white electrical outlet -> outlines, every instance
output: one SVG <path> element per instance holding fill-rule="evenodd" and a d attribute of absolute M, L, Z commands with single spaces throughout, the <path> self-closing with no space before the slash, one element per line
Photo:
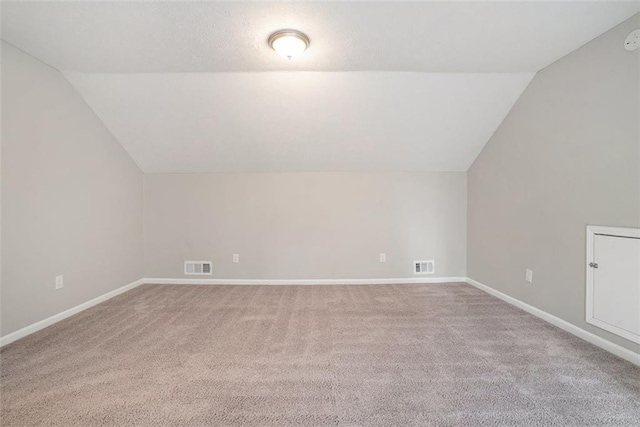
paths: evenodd
<path fill-rule="evenodd" d="M 386 262 L 386 254 L 384 253 L 380 253 L 379 256 L 379 262 L 384 263 Z"/>
<path fill-rule="evenodd" d="M 239 254 L 233 254 L 233 259 L 232 257 L 233 263 L 237 263 L 241 262 L 239 260 Z"/>
<path fill-rule="evenodd" d="M 59 275 L 55 277 L 55 289 L 57 290 L 63 288 L 64 284 L 63 283 L 63 275 Z"/>
<path fill-rule="evenodd" d="M 533 281 L 533 274 L 532 270 L 528 269 L 526 269 L 525 272 L 525 280 L 530 283 L 534 282 Z"/>

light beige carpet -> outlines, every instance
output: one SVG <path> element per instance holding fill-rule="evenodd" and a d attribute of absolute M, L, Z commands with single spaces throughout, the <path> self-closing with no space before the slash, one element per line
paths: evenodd
<path fill-rule="evenodd" d="M 444 285 L 342 286 L 142 286 L 1 349 L 2 426 L 513 426 L 640 426 L 640 369 L 465 284 Z"/>

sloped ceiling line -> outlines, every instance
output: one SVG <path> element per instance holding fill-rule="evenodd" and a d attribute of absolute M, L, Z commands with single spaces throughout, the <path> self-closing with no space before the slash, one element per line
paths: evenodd
<path fill-rule="evenodd" d="M 463 2 L 429 1 L 405 2 L 277 2 L 173 1 L 153 2 L 123 1 L 4 1 L 2 7 L 2 39 L 61 71 L 145 172 L 226 172 L 355 170 L 378 171 L 466 171 L 537 72 L 640 10 L 638 1 L 515 1 Z M 303 56 L 293 62 L 281 59 L 265 43 L 270 32 L 283 28 L 298 28 L 309 35 L 312 43 Z"/>

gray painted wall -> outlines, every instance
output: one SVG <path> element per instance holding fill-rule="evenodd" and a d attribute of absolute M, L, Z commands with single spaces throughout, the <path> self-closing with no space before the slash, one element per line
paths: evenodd
<path fill-rule="evenodd" d="M 2 245 L 1 334 L 5 335 L 137 280 L 142 277 L 142 174 L 111 134 L 59 72 L 2 42 Z M 54 290 L 55 275 L 64 275 L 64 289 Z"/>
<path fill-rule="evenodd" d="M 623 346 L 637 351 L 639 346 L 585 323 L 585 226 L 592 225 L 638 227 L 640 223 L 639 190 L 639 143 L 638 139 L 639 51 L 628 52 L 623 49 L 623 41 L 630 31 L 640 26 L 640 14 L 630 19 L 538 73 L 468 172 L 468 276 L 487 285 Z M 525 283 L 525 267 L 534 271 L 534 284 Z"/>
<path fill-rule="evenodd" d="M 248 279 L 313 279 L 400 278 L 413 277 L 412 264 L 415 259 L 436 259 L 436 276 L 465 276 L 466 258 L 466 173 L 374 173 L 321 172 L 315 173 L 195 174 L 145 174 L 145 278 L 183 278 L 183 261 L 188 260 L 213 260 L 213 274 L 202 278 Z M 232 253 L 240 253 L 240 264 L 232 264 Z M 379 253 L 387 253 L 387 263 L 379 263 Z"/>

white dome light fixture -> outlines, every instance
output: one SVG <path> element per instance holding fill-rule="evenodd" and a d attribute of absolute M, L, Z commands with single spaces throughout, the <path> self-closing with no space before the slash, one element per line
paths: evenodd
<path fill-rule="evenodd" d="M 280 30 L 270 35 L 268 40 L 269 46 L 275 50 L 278 54 L 291 60 L 294 57 L 298 56 L 303 53 L 305 49 L 309 46 L 309 38 L 302 32 L 295 30 Z"/>

